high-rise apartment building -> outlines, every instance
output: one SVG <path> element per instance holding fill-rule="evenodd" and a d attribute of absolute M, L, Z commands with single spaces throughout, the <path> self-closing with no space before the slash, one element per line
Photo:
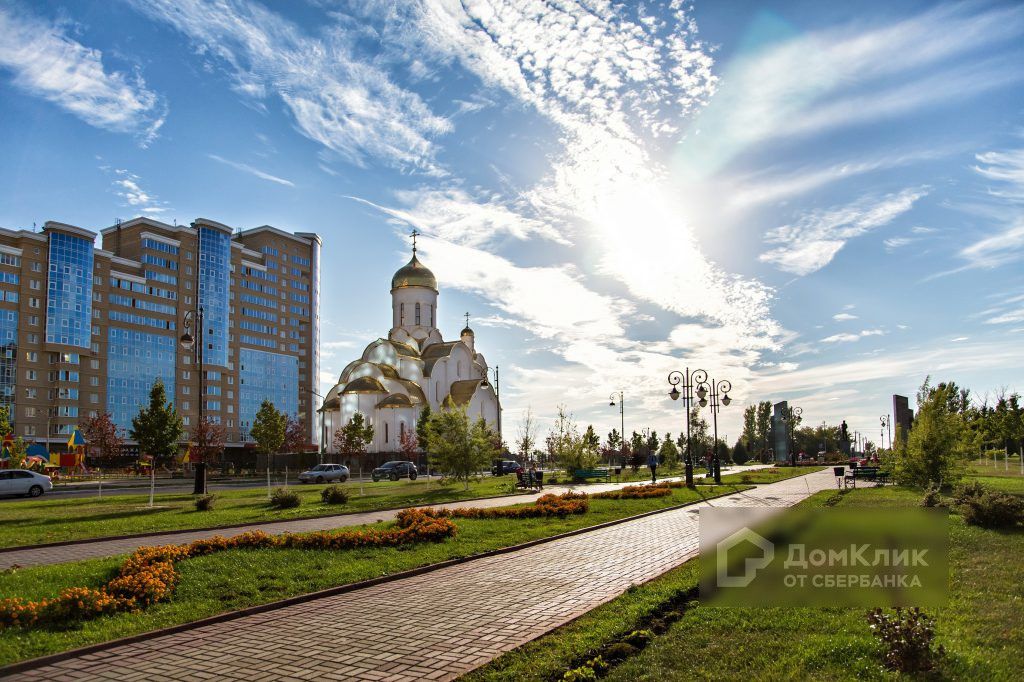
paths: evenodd
<path fill-rule="evenodd" d="M 262 401 L 269 398 L 280 410 L 298 417 L 311 444 L 320 442 L 316 419 L 319 398 L 313 393 L 319 372 L 319 320 L 320 236 L 309 233 L 292 234 L 269 226 L 240 231 L 207 219 L 198 219 L 189 226 L 170 225 L 139 217 L 101 231 L 102 248 L 96 248 L 96 232 L 48 221 L 41 232 L 0 230 L 0 403 L 8 405 L 16 436 L 59 449 L 79 422 L 107 411 L 126 436 L 133 416 L 146 404 L 154 379 L 161 378 L 187 426 L 197 423 L 200 400 L 205 400 L 205 415 L 226 428 L 229 448 L 250 444 L 249 428 Z M 200 378 L 191 353 L 179 344 L 187 314 L 201 306 L 204 314 L 203 347 L 206 376 L 204 397 L 199 395 Z"/>

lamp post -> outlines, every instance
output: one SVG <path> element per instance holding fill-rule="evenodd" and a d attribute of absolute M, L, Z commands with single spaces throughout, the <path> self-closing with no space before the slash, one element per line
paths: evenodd
<path fill-rule="evenodd" d="M 317 411 L 320 418 L 320 425 L 319 434 L 320 446 L 318 449 L 318 464 L 323 464 L 323 456 L 325 448 L 325 443 L 323 407 L 322 406 Z M 315 396 L 319 397 L 323 401 L 324 397 L 312 388 L 308 388 L 308 392 Z"/>
<path fill-rule="evenodd" d="M 887 428 L 889 428 L 889 415 L 882 415 L 880 418 L 880 438 L 881 444 L 884 450 L 885 442 L 885 436 Z M 891 435 L 890 434 L 889 445 L 890 450 L 892 447 Z"/>
<path fill-rule="evenodd" d="M 204 356 L 204 310 L 202 305 L 198 305 L 196 309 L 187 311 L 183 322 L 184 332 L 180 339 L 180 343 L 184 349 L 193 351 L 199 375 L 198 418 L 199 428 L 205 428 L 203 421 L 205 417 L 205 397 L 204 393 L 205 381 Z M 195 477 L 193 494 L 206 494 L 206 461 L 195 463 Z M 195 330 L 196 334 L 192 335 L 191 330 Z"/>
<path fill-rule="evenodd" d="M 502 444 L 502 448 L 504 448 L 504 443 L 502 433 L 500 394 L 500 379 L 499 366 L 487 367 L 485 371 L 485 375 L 480 385 L 485 386 L 488 384 L 488 378 L 493 371 L 493 383 L 497 400 L 497 425 L 499 440 Z"/>
<path fill-rule="evenodd" d="M 686 415 L 686 430 L 687 442 L 685 462 L 685 482 L 687 487 L 693 487 L 693 466 L 691 446 L 690 419 L 690 412 L 693 401 L 693 388 L 699 383 L 706 381 L 707 373 L 703 370 L 695 370 L 692 374 L 687 366 L 684 372 L 674 371 L 668 375 L 668 381 L 673 387 L 669 394 L 672 400 L 677 400 L 682 396 Z M 683 390 L 679 390 L 680 385 Z"/>
<path fill-rule="evenodd" d="M 623 455 L 625 442 L 624 423 L 624 392 L 620 390 L 617 392 L 612 392 L 609 398 L 610 401 L 609 406 L 616 407 L 616 394 L 618 397 L 618 405 L 620 413 L 620 458 Z M 624 468 L 626 464 L 624 460 L 622 464 Z"/>
<path fill-rule="evenodd" d="M 787 432 L 788 441 L 793 447 L 790 448 L 790 460 L 791 466 L 796 466 L 797 460 L 797 454 L 795 450 L 795 434 L 794 432 L 796 424 L 799 421 L 803 411 L 801 407 L 795 407 L 791 409 L 792 419 L 783 413 L 782 420 L 787 426 Z"/>
<path fill-rule="evenodd" d="M 731 384 L 728 380 L 721 380 L 717 382 L 712 379 L 705 379 L 697 384 L 696 394 L 699 399 L 698 403 L 700 407 L 710 406 L 713 418 L 712 472 L 716 485 L 721 484 L 720 462 L 719 455 L 717 429 L 717 414 L 723 405 L 728 406 L 732 400 L 727 393 L 732 389 Z"/>

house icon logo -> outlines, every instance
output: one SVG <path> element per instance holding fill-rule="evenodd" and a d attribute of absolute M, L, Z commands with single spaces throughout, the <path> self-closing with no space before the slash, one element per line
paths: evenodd
<path fill-rule="evenodd" d="M 716 550 L 716 579 L 718 587 L 747 587 L 754 579 L 758 571 L 768 566 L 774 558 L 774 547 L 773 543 L 749 528 L 745 527 L 717 543 Z M 749 557 L 744 560 L 744 567 L 743 574 L 738 576 L 729 575 L 729 551 L 744 543 L 751 543 L 760 549 L 762 554 L 760 558 Z"/>

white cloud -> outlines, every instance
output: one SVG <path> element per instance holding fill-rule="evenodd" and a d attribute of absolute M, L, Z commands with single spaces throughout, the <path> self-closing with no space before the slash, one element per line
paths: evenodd
<path fill-rule="evenodd" d="M 62 27 L 48 23 L 36 17 L 18 13 L 9 5 L 0 7 L 0 65 L 14 73 L 13 84 L 25 92 L 56 104 L 92 126 L 114 132 L 136 134 L 144 147 L 155 138 L 166 117 L 167 107 L 158 95 L 147 88 L 141 75 L 108 70 L 104 65 L 102 52 L 85 46 L 66 35 Z"/>
<path fill-rule="evenodd" d="M 113 182 L 115 194 L 123 200 L 122 206 L 129 207 L 137 214 L 150 216 L 164 213 L 170 210 L 166 202 L 162 201 L 154 194 L 141 186 L 142 178 L 126 169 L 113 169 Z M 110 171 L 105 165 L 101 170 Z"/>
<path fill-rule="evenodd" d="M 206 155 L 211 159 L 264 180 L 290 187 L 295 187 L 294 183 L 290 181 L 270 174 L 253 167 L 247 164 L 233 161 L 226 159 L 214 154 Z"/>
<path fill-rule="evenodd" d="M 886 334 L 883 330 L 877 329 L 863 330 L 857 334 L 851 333 L 840 333 L 821 339 L 821 343 L 846 343 L 858 341 L 862 338 L 873 336 L 878 336 Z"/>
<path fill-rule="evenodd" d="M 846 206 L 833 208 L 825 211 L 816 211 L 802 217 L 796 223 L 772 229 L 765 236 L 765 242 L 783 245 L 760 255 L 760 260 L 774 265 L 784 271 L 800 275 L 810 274 L 826 266 L 849 240 L 885 225 L 912 208 L 916 201 L 927 194 L 927 188 L 904 190 L 898 194 L 890 194 L 881 199 L 866 197 Z"/>
<path fill-rule="evenodd" d="M 418 95 L 395 84 L 385 71 L 355 53 L 356 36 L 340 24 L 327 28 L 319 39 L 305 35 L 294 25 L 261 5 L 243 0 L 227 0 L 212 5 L 194 0 L 129 0 L 141 13 L 169 24 L 190 38 L 200 49 L 226 67 L 236 91 L 260 104 L 273 91 L 286 103 L 301 133 L 357 165 L 364 165 L 368 157 L 399 168 L 433 174 L 443 173 L 434 160 L 436 149 L 431 139 L 452 129 L 449 120 L 435 115 Z"/>
<path fill-rule="evenodd" d="M 997 184 L 997 188 L 989 188 L 988 193 L 1000 206 L 993 211 L 1002 224 L 1002 229 L 986 236 L 963 248 L 958 254 L 969 263 L 962 269 L 977 268 L 991 269 L 1024 259 L 1024 216 L 1019 207 L 1024 201 L 1024 148 L 1000 152 L 987 152 L 975 156 L 980 164 L 973 167 L 979 175 Z"/>
<path fill-rule="evenodd" d="M 858 316 L 848 313 L 844 313 L 833 314 L 833 320 L 838 321 L 846 321 L 858 319 Z"/>

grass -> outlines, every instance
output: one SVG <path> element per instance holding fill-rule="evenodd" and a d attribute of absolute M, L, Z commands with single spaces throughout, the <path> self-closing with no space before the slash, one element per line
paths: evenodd
<path fill-rule="evenodd" d="M 458 519 L 459 535 L 443 543 L 417 545 L 401 549 L 381 549 L 340 552 L 275 549 L 271 550 L 234 550 L 184 561 L 178 564 L 182 579 L 172 600 L 138 613 L 118 614 L 58 630 L 9 630 L 0 632 L 0 665 L 190 621 L 225 612 L 331 587 L 356 582 L 446 560 L 468 556 L 625 517 L 732 492 L 733 486 L 718 488 L 674 489 L 672 496 L 640 500 L 592 500 L 589 513 L 562 519 L 484 520 Z M 28 568 L 0 573 L 0 595 L 39 599 L 55 595 L 60 589 L 71 586 L 101 586 L 121 562 L 115 558 Z"/>
<path fill-rule="evenodd" d="M 899 678 L 880 665 L 880 647 L 868 630 L 864 609 L 828 608 L 701 608 L 694 603 L 680 620 L 642 652 L 612 669 L 606 679 L 618 682 L 641 680 L 741 679 L 886 680 Z M 1019 578 L 1019 567 L 1024 556 L 1024 530 L 996 531 L 970 527 L 954 514 L 951 519 L 951 555 L 950 600 L 947 607 L 935 610 L 937 642 L 947 649 L 934 678 L 1004 680 L 1019 679 L 1024 650 L 1021 610 L 1024 605 L 1024 589 Z M 546 636 L 505 655 L 466 677 L 469 681 L 557 680 L 568 667 L 581 664 L 592 650 L 642 627 L 661 603 L 697 585 L 697 563 L 690 562 L 642 586 L 636 588 Z M 855 489 L 841 495 L 837 505 L 852 508 L 894 508 L 919 505 L 921 491 L 888 487 Z M 805 501 L 805 505 L 820 506 L 836 492 L 826 490 Z M 1024 493 L 1024 479 L 1013 489 Z"/>
<path fill-rule="evenodd" d="M 820 471 L 829 467 L 779 467 L 736 473 L 722 476 L 722 484 L 768 484 Z"/>
<path fill-rule="evenodd" d="M 214 510 L 197 513 L 194 506 L 196 497 L 187 493 L 156 494 L 154 508 L 148 508 L 148 495 L 134 495 L 65 499 L 58 497 L 0 503 L 0 548 L 103 537 L 306 518 L 407 506 L 421 506 L 512 493 L 512 477 L 488 478 L 470 484 L 468 491 L 462 484 L 442 486 L 435 480 L 364 483 L 362 496 L 358 483 L 341 484 L 351 495 L 346 505 L 324 505 L 319 497 L 324 485 L 293 485 L 289 488 L 299 493 L 303 503 L 296 509 L 274 510 L 268 506 L 266 488 L 217 491 Z"/>

